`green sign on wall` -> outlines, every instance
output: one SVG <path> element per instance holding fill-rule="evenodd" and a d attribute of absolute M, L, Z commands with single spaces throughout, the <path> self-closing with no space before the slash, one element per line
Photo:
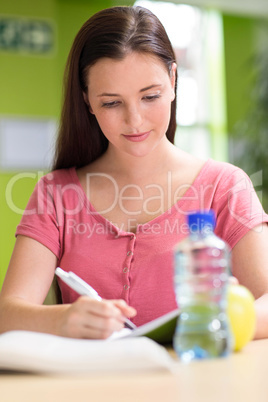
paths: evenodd
<path fill-rule="evenodd" d="M 53 23 L 44 20 L 40 20 L 23 18 L 5 17 L 0 15 L 0 51 L 22 52 L 32 54 L 46 54 L 51 52 L 54 49 L 55 35 Z"/>

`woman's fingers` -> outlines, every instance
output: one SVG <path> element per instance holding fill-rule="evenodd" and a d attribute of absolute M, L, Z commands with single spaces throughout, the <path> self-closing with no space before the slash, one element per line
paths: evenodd
<path fill-rule="evenodd" d="M 232 276 L 230 276 L 229 279 L 229 284 L 232 285 L 238 285 L 239 283 L 236 277 Z"/>
<path fill-rule="evenodd" d="M 128 305 L 123 299 L 118 299 L 120 300 L 111 300 L 114 304 L 117 307 L 121 310 L 122 314 L 126 317 L 130 317 L 130 318 L 134 317 L 137 313 L 136 309 Z"/>
<path fill-rule="evenodd" d="M 63 335 L 66 336 L 78 338 L 104 339 L 110 336 L 115 331 L 119 331 L 123 328 L 126 317 L 132 317 L 136 314 L 136 310 L 126 304 L 125 300 L 104 300 L 100 301 L 94 300 L 86 296 L 82 296 L 65 310 L 62 328 Z"/>

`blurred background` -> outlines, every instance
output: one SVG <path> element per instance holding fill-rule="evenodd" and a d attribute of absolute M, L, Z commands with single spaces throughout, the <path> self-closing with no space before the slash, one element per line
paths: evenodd
<path fill-rule="evenodd" d="M 249 175 L 264 206 L 268 211 L 268 170 L 267 166 L 268 148 L 268 0 L 190 0 L 181 2 L 153 1 L 120 2 L 113 0 L 1 0 L 0 7 L 0 215 L 0 288 L 5 274 L 15 241 L 14 234 L 24 209 L 36 182 L 50 167 L 61 107 L 62 81 L 65 63 L 74 37 L 83 23 L 98 10 L 117 5 L 141 5 L 153 11 L 163 23 L 174 46 L 179 70 L 176 144 L 189 152 L 208 158 L 231 162 L 243 168 Z"/>

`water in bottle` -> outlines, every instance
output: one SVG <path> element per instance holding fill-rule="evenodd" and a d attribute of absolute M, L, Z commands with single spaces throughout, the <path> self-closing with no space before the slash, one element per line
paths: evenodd
<path fill-rule="evenodd" d="M 230 264 L 230 251 L 226 243 L 214 234 L 215 220 L 215 213 L 211 210 L 207 212 L 188 214 L 189 236 L 176 246 L 175 253 L 175 274 L 174 278 L 175 290 L 178 305 L 181 310 L 173 340 L 175 351 L 182 361 L 186 362 L 197 359 L 227 356 L 231 349 L 232 342 L 226 308 L 226 294 Z"/>

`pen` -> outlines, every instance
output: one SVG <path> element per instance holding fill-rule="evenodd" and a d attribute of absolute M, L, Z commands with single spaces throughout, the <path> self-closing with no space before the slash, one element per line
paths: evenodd
<path fill-rule="evenodd" d="M 79 294 L 88 296 L 97 300 L 102 300 L 102 299 L 98 294 L 95 289 L 94 289 L 88 284 L 73 272 L 67 272 L 63 270 L 59 267 L 57 267 L 55 271 L 55 274 L 72 289 L 76 291 Z M 124 324 L 127 328 L 131 329 L 135 329 L 136 325 L 132 323 L 129 319 L 126 319 Z"/>

